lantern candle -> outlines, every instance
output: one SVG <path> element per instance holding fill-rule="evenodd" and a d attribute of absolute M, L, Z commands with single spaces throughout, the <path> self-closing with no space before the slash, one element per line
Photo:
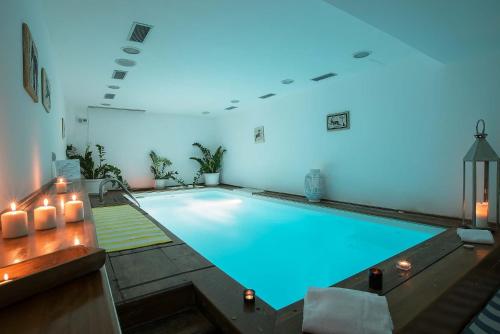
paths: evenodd
<path fill-rule="evenodd" d="M 56 219 L 56 208 L 53 206 L 48 206 L 48 200 L 44 198 L 43 206 L 34 209 L 34 222 L 36 230 L 42 230 L 54 228 L 57 226 Z"/>
<path fill-rule="evenodd" d="M 406 260 L 401 260 L 397 262 L 396 267 L 401 270 L 405 271 L 409 271 L 412 267 L 411 262 L 410 262 Z"/>
<path fill-rule="evenodd" d="M 2 233 L 3 238 L 15 238 L 27 235 L 28 231 L 27 226 L 27 215 L 26 211 L 16 210 L 16 204 L 11 202 L 11 211 L 5 213 L 1 215 L 1 219 Z"/>
<path fill-rule="evenodd" d="M 56 189 L 57 194 L 62 194 L 67 192 L 67 183 L 63 181 L 65 180 L 62 178 L 58 178 L 58 181 L 55 183 Z"/>
<path fill-rule="evenodd" d="M 72 195 L 72 200 L 65 203 L 64 208 L 64 210 L 65 222 L 69 223 L 70 222 L 75 222 L 82 221 L 84 218 L 84 213 L 83 202 L 79 200 L 76 200 L 76 195 Z"/>
<path fill-rule="evenodd" d="M 383 271 L 377 268 L 371 268 L 369 271 L 369 288 L 375 290 L 382 290 L 383 284 Z"/>
<path fill-rule="evenodd" d="M 255 291 L 252 289 L 245 289 L 243 292 L 243 298 L 245 303 L 254 303 L 255 301 Z"/>
<path fill-rule="evenodd" d="M 477 203 L 476 204 L 476 227 L 481 228 L 487 228 L 488 226 L 488 202 L 479 202 Z"/>

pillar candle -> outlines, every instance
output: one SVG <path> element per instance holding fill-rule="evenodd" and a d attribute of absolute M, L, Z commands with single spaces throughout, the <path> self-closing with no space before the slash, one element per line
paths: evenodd
<path fill-rule="evenodd" d="M 66 193 L 67 191 L 67 183 L 63 181 L 65 180 L 61 178 L 60 177 L 56 183 L 55 183 L 57 195 L 58 194 Z"/>
<path fill-rule="evenodd" d="M 57 226 L 56 219 L 56 208 L 53 206 L 48 206 L 48 200 L 44 198 L 44 206 L 39 207 L 34 210 L 34 221 L 36 230 L 42 230 L 54 228 Z"/>
<path fill-rule="evenodd" d="M 480 202 L 476 203 L 476 227 L 481 228 L 488 228 L 488 202 Z"/>
<path fill-rule="evenodd" d="M 84 219 L 84 213 L 83 202 L 79 200 L 76 200 L 76 196 L 72 194 L 72 200 L 65 203 L 64 210 L 65 221 L 68 223 L 71 222 L 76 222 L 80 221 Z"/>
<path fill-rule="evenodd" d="M 377 268 L 371 268 L 369 271 L 369 288 L 375 290 L 382 290 L 383 286 L 383 271 Z"/>
<path fill-rule="evenodd" d="M 27 226 L 27 213 L 24 211 L 16 211 L 16 203 L 11 203 L 11 211 L 5 213 L 1 215 L 2 237 L 5 238 L 15 238 L 27 235 L 28 231 Z"/>

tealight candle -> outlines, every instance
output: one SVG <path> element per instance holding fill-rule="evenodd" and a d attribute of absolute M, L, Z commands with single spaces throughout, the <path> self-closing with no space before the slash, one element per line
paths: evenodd
<path fill-rule="evenodd" d="M 409 271 L 412 267 L 411 262 L 410 262 L 406 260 L 401 260 L 397 262 L 396 267 L 401 270 L 405 271 Z"/>
<path fill-rule="evenodd" d="M 5 213 L 1 215 L 2 237 L 5 238 L 15 238 L 27 235 L 28 231 L 27 226 L 27 215 L 26 211 L 16 211 L 16 203 L 11 203 L 11 211 Z"/>
<path fill-rule="evenodd" d="M 56 208 L 53 206 L 48 206 L 48 200 L 44 199 L 43 205 L 45 206 L 41 207 L 35 208 L 34 213 L 34 222 L 36 230 L 42 230 L 54 228 L 57 226 L 56 219 Z"/>
<path fill-rule="evenodd" d="M 488 228 L 488 202 L 480 202 L 476 203 L 476 227 L 481 228 Z"/>
<path fill-rule="evenodd" d="M 245 303 L 254 303 L 255 301 L 255 291 L 252 289 L 245 289 L 243 292 L 243 298 Z"/>
<path fill-rule="evenodd" d="M 62 194 L 67 192 L 67 183 L 63 181 L 65 180 L 62 178 L 58 178 L 58 181 L 55 183 L 56 189 L 57 194 Z"/>
<path fill-rule="evenodd" d="M 369 288 L 375 290 L 382 290 L 383 284 L 383 271 L 377 268 L 372 268 L 370 269 L 369 270 Z"/>
<path fill-rule="evenodd" d="M 72 195 L 72 200 L 65 203 L 64 208 L 64 210 L 65 222 L 69 223 L 70 222 L 75 222 L 82 221 L 84 218 L 84 213 L 83 202 L 79 200 L 76 200 L 76 195 Z"/>
<path fill-rule="evenodd" d="M 0 280 L 0 285 L 6 284 L 12 281 L 13 280 L 9 279 L 9 276 L 6 272 L 3 276 L 3 280 L 1 282 Z"/>

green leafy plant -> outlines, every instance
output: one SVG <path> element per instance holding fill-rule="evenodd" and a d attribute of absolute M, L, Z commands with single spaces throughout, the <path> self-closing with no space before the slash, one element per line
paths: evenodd
<path fill-rule="evenodd" d="M 72 145 L 67 145 L 66 154 L 69 159 L 78 159 L 80 163 L 81 172 L 85 179 L 101 179 L 113 177 L 126 185 L 126 181 L 124 181 L 119 168 L 113 165 L 106 163 L 105 152 L 104 146 L 98 144 L 96 145 L 97 151 L 97 164 L 94 160 L 93 153 L 90 149 L 90 146 L 87 147 L 83 155 L 79 153 L 77 149 Z"/>
<path fill-rule="evenodd" d="M 159 156 L 152 150 L 149 155 L 151 162 L 150 170 L 153 175 L 155 179 L 166 179 L 166 180 L 170 179 L 176 181 L 184 186 L 184 182 L 181 178 L 177 177 L 178 173 L 177 171 L 168 170 L 168 167 L 172 165 L 172 162 L 168 158 Z"/>
<path fill-rule="evenodd" d="M 194 157 L 189 158 L 198 162 L 200 166 L 199 172 L 200 174 L 205 173 L 219 173 L 222 166 L 222 162 L 223 156 L 226 150 L 219 146 L 213 155 L 210 150 L 199 143 L 194 143 L 193 146 L 198 147 L 202 154 L 202 158 Z"/>

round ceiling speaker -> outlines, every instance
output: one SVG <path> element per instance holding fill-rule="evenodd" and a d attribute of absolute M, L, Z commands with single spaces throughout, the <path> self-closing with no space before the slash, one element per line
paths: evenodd
<path fill-rule="evenodd" d="M 207 115 L 211 113 L 208 111 L 203 111 L 202 113 L 203 115 Z"/>
<path fill-rule="evenodd" d="M 294 82 L 294 80 L 292 79 L 285 79 L 280 82 L 283 84 L 290 84 Z"/>
<path fill-rule="evenodd" d="M 236 99 L 229 101 L 234 104 L 238 103 L 241 101 L 239 100 Z"/>
<path fill-rule="evenodd" d="M 371 53 L 371 51 L 360 51 L 358 52 L 357 52 L 353 54 L 353 58 L 358 59 L 364 58 L 369 56 Z"/>
<path fill-rule="evenodd" d="M 139 49 L 134 47 L 128 46 L 126 47 L 122 47 L 122 49 L 125 53 L 130 54 L 138 54 L 142 51 Z"/>
<path fill-rule="evenodd" d="M 119 65 L 126 67 L 131 67 L 136 65 L 136 62 L 134 60 L 126 59 L 116 59 L 115 62 Z"/>

